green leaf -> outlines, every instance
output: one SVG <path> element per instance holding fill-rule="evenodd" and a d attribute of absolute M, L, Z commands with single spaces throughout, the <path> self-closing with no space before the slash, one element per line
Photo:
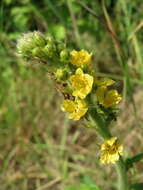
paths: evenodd
<path fill-rule="evenodd" d="M 138 183 L 134 184 L 131 186 L 131 190 L 143 190 L 143 183 Z"/>
<path fill-rule="evenodd" d="M 143 153 L 139 153 L 141 154 L 138 154 L 130 158 L 126 159 L 126 168 L 127 170 L 131 168 L 132 168 L 134 163 L 138 162 L 143 159 Z"/>

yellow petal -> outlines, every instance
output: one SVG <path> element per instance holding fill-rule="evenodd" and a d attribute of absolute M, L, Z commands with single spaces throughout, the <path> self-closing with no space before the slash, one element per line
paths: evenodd
<path fill-rule="evenodd" d="M 93 84 L 93 77 L 88 74 L 84 74 L 81 68 L 78 68 L 75 73 L 75 75 L 72 75 L 69 79 L 69 80 L 71 83 L 73 89 L 73 93 L 72 95 L 76 97 L 81 97 L 79 98 L 83 99 L 91 92 Z"/>
<path fill-rule="evenodd" d="M 74 101 L 70 100 L 65 100 L 62 106 L 62 110 L 69 113 L 69 119 L 78 120 L 85 115 L 88 109 L 86 103 L 82 100 L 78 100 L 78 99 Z"/>
<path fill-rule="evenodd" d="M 87 51 L 83 50 L 78 51 L 74 50 L 72 51 L 71 51 L 70 55 L 71 55 L 70 59 L 70 63 L 74 65 L 79 67 L 80 66 L 85 65 L 89 65 L 91 63 L 92 53 L 88 53 Z"/>
<path fill-rule="evenodd" d="M 113 137 L 109 139 L 104 142 L 101 146 L 101 154 L 100 159 L 101 163 L 106 164 L 110 163 L 114 163 L 119 160 L 120 155 L 123 155 L 123 147 L 121 143 L 117 140 L 117 137 Z"/>
<path fill-rule="evenodd" d="M 64 102 L 61 108 L 62 108 L 62 111 L 67 112 L 74 112 L 75 108 L 76 108 L 74 102 L 75 101 L 69 100 L 64 100 Z"/>
<path fill-rule="evenodd" d="M 77 76 L 78 75 L 82 75 L 83 73 L 82 69 L 80 68 L 79 67 L 76 71 Z"/>
<path fill-rule="evenodd" d="M 107 91 L 104 101 L 104 106 L 107 107 L 111 107 L 117 105 L 121 100 L 122 99 L 120 94 L 118 94 L 117 90 L 111 90 Z"/>
<path fill-rule="evenodd" d="M 104 99 L 105 95 L 106 87 L 102 86 L 100 87 L 98 87 L 96 91 L 96 95 L 99 102 L 99 104 L 103 104 L 104 103 Z"/>

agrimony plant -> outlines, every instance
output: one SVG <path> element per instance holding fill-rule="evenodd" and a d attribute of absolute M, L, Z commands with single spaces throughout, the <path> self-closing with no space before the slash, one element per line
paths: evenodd
<path fill-rule="evenodd" d="M 118 190 L 129 190 L 131 187 L 128 180 L 127 171 L 129 168 L 133 166 L 133 162 L 138 161 L 143 158 L 143 155 L 138 156 L 131 158 L 126 161 L 123 158 L 123 145 L 117 137 L 113 137 L 108 126 L 109 126 L 111 122 L 117 118 L 118 110 L 116 107 L 119 103 L 121 101 L 122 97 L 114 87 L 115 81 L 111 79 L 107 78 L 100 78 L 96 76 L 96 72 L 93 68 L 92 59 L 92 54 L 85 50 L 69 50 L 64 43 L 58 41 L 50 36 L 45 36 L 39 32 L 35 31 L 23 35 L 18 41 L 17 45 L 18 53 L 24 58 L 30 62 L 39 62 L 41 66 L 46 66 L 49 74 L 52 80 L 54 80 L 58 89 L 63 96 L 63 102 L 61 106 L 61 110 L 64 111 L 69 119 L 78 120 L 83 120 L 87 124 L 93 123 L 91 124 L 103 139 L 103 142 L 100 147 L 101 152 L 100 157 L 100 162 L 103 164 L 115 164 L 117 169 L 118 177 Z"/>

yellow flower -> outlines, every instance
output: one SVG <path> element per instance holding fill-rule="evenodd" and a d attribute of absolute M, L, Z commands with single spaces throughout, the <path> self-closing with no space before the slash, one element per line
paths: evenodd
<path fill-rule="evenodd" d="M 111 139 L 105 141 L 101 146 L 101 154 L 100 159 L 101 163 L 106 164 L 110 163 L 114 163 L 119 160 L 120 155 L 123 155 L 123 146 L 117 139 L 117 137 L 114 137 L 110 138 Z"/>
<path fill-rule="evenodd" d="M 88 109 L 86 103 L 82 100 L 78 100 L 74 101 L 70 100 L 64 100 L 64 102 L 62 106 L 62 110 L 65 112 L 68 112 L 69 114 L 69 119 L 78 120 L 82 117 L 84 116 Z"/>
<path fill-rule="evenodd" d="M 76 97 L 81 97 L 79 98 L 83 99 L 91 92 L 93 83 L 93 77 L 88 74 L 84 74 L 81 68 L 78 68 L 76 71 L 75 75 L 72 75 L 69 80 L 71 83 L 74 90 L 72 95 Z"/>
<path fill-rule="evenodd" d="M 107 87 L 115 83 L 114 82 L 114 81 L 110 79 L 101 79 L 98 81 L 96 81 L 99 86 L 99 88 L 98 86 L 96 92 L 97 100 L 100 102 L 98 103 L 102 105 L 106 108 L 112 107 L 116 105 L 120 102 L 122 98 L 121 95 L 116 91 L 118 90 L 108 90 Z"/>
<path fill-rule="evenodd" d="M 117 90 L 111 90 L 107 91 L 107 92 L 105 96 L 103 106 L 109 108 L 107 107 L 112 107 L 116 105 L 120 102 L 122 98 L 120 94 L 118 94 Z"/>
<path fill-rule="evenodd" d="M 107 88 L 103 86 L 99 87 L 98 87 L 96 91 L 96 95 L 99 102 L 99 104 L 103 105 L 106 109 L 107 108 L 115 106 L 120 102 L 122 98 L 121 95 L 116 91 L 118 90 L 107 90 Z"/>
<path fill-rule="evenodd" d="M 70 55 L 71 55 L 70 59 L 70 63 L 79 67 L 80 66 L 85 65 L 89 65 L 91 63 L 92 53 L 88 53 L 87 51 L 83 50 L 78 51 L 74 50 L 72 51 L 71 51 Z"/>

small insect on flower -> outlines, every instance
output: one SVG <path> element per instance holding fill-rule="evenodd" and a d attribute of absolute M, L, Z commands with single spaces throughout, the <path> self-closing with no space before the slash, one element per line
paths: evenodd
<path fill-rule="evenodd" d="M 92 53 L 88 53 L 87 51 L 83 50 L 78 51 L 74 50 L 72 51 L 71 51 L 70 55 L 71 55 L 70 59 L 70 63 L 78 67 L 84 65 L 90 65 L 92 56 Z"/>
<path fill-rule="evenodd" d="M 117 139 L 117 137 L 114 137 L 110 138 L 111 139 L 105 141 L 101 146 L 101 154 L 100 159 L 101 163 L 106 164 L 110 163 L 114 163 L 119 160 L 119 158 L 122 154 L 123 156 L 123 146 Z"/>
<path fill-rule="evenodd" d="M 86 103 L 82 100 L 74 100 L 76 101 L 68 100 L 64 100 L 64 102 L 61 108 L 63 110 L 61 111 L 68 112 L 69 114 L 69 119 L 78 120 L 85 115 L 88 109 Z"/>
<path fill-rule="evenodd" d="M 76 71 L 75 75 L 72 75 L 69 80 L 71 83 L 74 90 L 72 95 L 76 97 L 81 97 L 79 98 L 83 99 L 91 92 L 93 83 L 93 78 L 92 76 L 88 74 L 84 74 L 81 68 L 78 68 Z"/>

